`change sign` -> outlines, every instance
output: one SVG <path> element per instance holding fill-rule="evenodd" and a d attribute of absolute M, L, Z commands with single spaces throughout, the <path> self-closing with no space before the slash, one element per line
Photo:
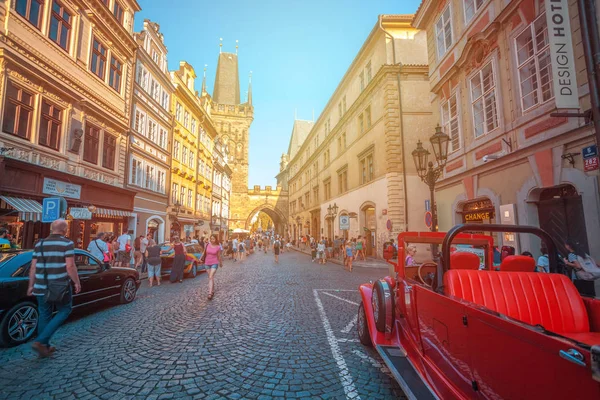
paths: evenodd
<path fill-rule="evenodd" d="M 568 8 L 569 8 L 568 0 L 546 0 L 545 2 L 547 23 L 550 47 L 553 84 L 556 108 L 579 108 L 579 103 L 576 78 L 575 64 Z"/>

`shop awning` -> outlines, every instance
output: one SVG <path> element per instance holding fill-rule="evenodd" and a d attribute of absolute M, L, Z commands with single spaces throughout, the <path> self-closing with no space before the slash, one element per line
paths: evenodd
<path fill-rule="evenodd" d="M 35 222 L 41 220 L 42 209 L 42 205 L 38 202 L 34 200 L 21 198 L 4 196 L 0 196 L 0 199 L 13 208 L 19 213 L 19 219 L 23 221 L 33 221 Z"/>
<path fill-rule="evenodd" d="M 96 210 L 92 213 L 99 216 L 108 217 L 131 217 L 132 213 L 128 211 L 111 209 L 101 208 L 96 208 Z"/>

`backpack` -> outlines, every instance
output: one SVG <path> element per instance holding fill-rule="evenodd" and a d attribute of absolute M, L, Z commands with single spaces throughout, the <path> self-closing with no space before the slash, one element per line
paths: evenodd
<path fill-rule="evenodd" d="M 576 274 L 579 279 L 590 281 L 594 280 L 596 275 L 594 273 L 600 270 L 596 264 L 592 257 L 586 254 L 586 258 L 580 257 L 582 256 L 577 256 L 577 260 L 583 270 L 577 271 Z"/>
<path fill-rule="evenodd" d="M 279 249 L 280 247 L 280 243 L 277 239 L 277 241 L 275 241 L 274 246 L 275 249 Z"/>

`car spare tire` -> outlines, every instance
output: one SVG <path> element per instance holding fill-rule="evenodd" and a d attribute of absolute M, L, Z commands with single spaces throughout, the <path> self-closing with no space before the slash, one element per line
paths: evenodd
<path fill-rule="evenodd" d="M 372 297 L 371 301 L 372 305 L 374 318 L 377 330 L 384 333 L 392 331 L 395 318 L 395 307 L 393 293 L 390 286 L 386 280 L 377 280 L 373 286 Z"/>
<path fill-rule="evenodd" d="M 372 347 L 372 343 L 369 331 L 366 314 L 362 300 L 358 308 L 357 324 L 357 329 L 360 342 L 365 346 Z"/>

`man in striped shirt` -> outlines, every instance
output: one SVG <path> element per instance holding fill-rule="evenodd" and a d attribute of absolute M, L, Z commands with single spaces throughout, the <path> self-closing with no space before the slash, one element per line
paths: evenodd
<path fill-rule="evenodd" d="M 60 219 L 51 223 L 51 233 L 49 237 L 38 242 L 35 246 L 30 269 L 28 295 L 37 296 L 39 317 L 37 341 L 33 343 L 32 348 L 42 357 L 46 357 L 52 354 L 56 349 L 48 344 L 54 333 L 67 318 L 71 312 L 72 306 L 72 297 L 70 292 L 68 303 L 61 305 L 50 304 L 45 301 L 46 287 L 46 281 L 67 281 L 71 279 L 74 284 L 75 293 L 79 293 L 81 288 L 76 266 L 74 260 L 74 243 L 65 237 L 67 230 L 67 221 Z M 52 318 L 53 307 L 56 307 L 57 314 Z"/>

